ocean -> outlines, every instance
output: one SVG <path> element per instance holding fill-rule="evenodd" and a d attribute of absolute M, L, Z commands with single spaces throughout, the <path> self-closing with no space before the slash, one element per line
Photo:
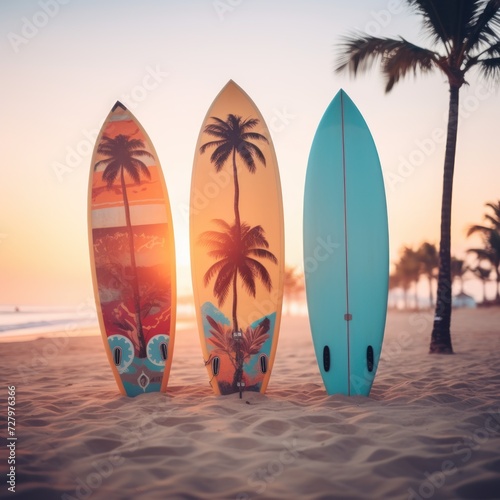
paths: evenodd
<path fill-rule="evenodd" d="M 89 306 L 85 307 L 75 307 L 35 306 L 24 306 L 0 305 L 0 336 L 16 336 L 47 333 L 47 332 L 62 331 L 75 332 L 79 329 L 93 327 L 98 325 L 95 309 Z"/>
<path fill-rule="evenodd" d="M 59 332 L 65 332 L 77 334 L 79 330 L 94 328 L 99 329 L 95 305 L 83 304 L 77 307 L 65 306 L 66 307 L 46 306 L 0 305 L 0 337 L 7 337 Z M 185 303 L 181 301 L 177 306 L 177 315 L 176 330 L 183 330 L 195 326 L 194 307 L 191 303 Z"/>

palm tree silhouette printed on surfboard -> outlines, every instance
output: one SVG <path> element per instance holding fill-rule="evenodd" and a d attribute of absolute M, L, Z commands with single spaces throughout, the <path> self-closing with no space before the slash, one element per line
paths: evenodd
<path fill-rule="evenodd" d="M 254 328 L 248 326 L 243 332 L 238 321 L 238 299 L 237 284 L 239 278 L 244 288 L 252 297 L 256 297 L 256 277 L 269 292 L 273 288 L 270 274 L 260 260 L 265 259 L 277 264 L 277 257 L 270 251 L 263 227 L 259 225 L 253 227 L 241 220 L 239 203 L 240 193 L 237 158 L 253 175 L 257 169 L 256 158 L 266 167 L 266 159 L 259 147 L 251 141 L 268 141 L 265 136 L 252 130 L 260 123 L 256 118 L 245 119 L 230 113 L 225 121 L 217 117 L 210 117 L 214 121 L 204 128 L 204 133 L 216 138 L 200 146 L 200 155 L 208 149 L 214 148 L 210 160 L 215 167 L 216 172 L 220 172 L 226 163 L 231 159 L 234 185 L 234 224 L 220 219 L 212 220 L 219 230 L 204 231 L 199 238 L 199 243 L 209 248 L 208 255 L 216 260 L 204 274 L 204 285 L 208 286 L 214 278 L 213 292 L 221 308 L 231 291 L 232 295 L 232 323 L 231 327 L 215 321 L 211 316 L 207 315 L 211 336 L 208 340 L 215 348 L 214 354 L 220 351 L 228 355 L 235 369 L 230 393 L 239 390 L 241 398 L 243 383 L 243 365 L 252 355 L 257 354 L 264 343 L 269 337 L 270 320 L 266 317 Z"/>
<path fill-rule="evenodd" d="M 101 166 L 105 166 L 102 178 L 106 182 L 107 189 L 113 189 L 115 182 L 119 179 L 124 204 L 126 224 L 129 239 L 131 274 L 130 279 L 134 304 L 136 328 L 128 327 L 138 358 L 147 358 L 145 339 L 142 326 L 140 297 L 134 243 L 134 234 L 130 214 L 130 209 L 125 178 L 126 173 L 138 186 L 141 182 L 141 175 L 150 180 L 151 175 L 146 164 L 138 158 L 147 157 L 153 158 L 152 154 L 145 150 L 145 143 L 139 139 L 131 139 L 129 135 L 120 134 L 113 138 L 103 135 L 96 152 L 107 157 L 99 161 L 94 166 L 94 170 Z"/>

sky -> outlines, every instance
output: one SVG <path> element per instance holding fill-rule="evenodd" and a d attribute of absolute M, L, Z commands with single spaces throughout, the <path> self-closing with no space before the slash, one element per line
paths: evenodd
<path fill-rule="evenodd" d="M 391 262 L 396 261 L 402 245 L 418 246 L 423 240 L 438 243 L 448 91 L 445 79 L 439 74 L 405 80 L 385 95 L 383 78 L 376 68 L 355 79 L 333 72 L 342 36 L 357 30 L 380 36 L 402 36 L 418 44 L 429 44 L 418 32 L 418 18 L 406 9 L 402 0 L 300 0 L 3 0 L 0 4 L 0 105 L 1 167 L 0 200 L 0 304 L 72 305 L 76 306 L 93 301 L 87 232 L 87 195 L 91 156 L 97 134 L 116 99 L 128 106 L 149 134 L 157 151 L 168 188 L 174 221 L 179 295 L 191 293 L 188 211 L 193 157 L 199 130 L 210 104 L 230 78 L 240 85 L 258 106 L 269 127 L 279 163 L 284 204 L 287 263 L 302 268 L 302 208 L 307 159 L 315 131 L 326 108 L 341 87 L 349 94 L 365 117 L 377 144 L 385 180 L 389 218 Z M 452 227 L 452 253 L 464 257 L 466 249 L 481 244 L 476 237 L 466 239 L 466 226 L 482 222 L 485 203 L 500 200 L 500 159 L 498 141 L 499 94 L 472 74 L 461 94 L 462 104 L 456 165 Z"/>

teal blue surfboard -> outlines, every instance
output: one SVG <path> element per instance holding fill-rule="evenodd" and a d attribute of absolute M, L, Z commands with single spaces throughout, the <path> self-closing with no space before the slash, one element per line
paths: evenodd
<path fill-rule="evenodd" d="M 361 395 L 368 396 L 375 376 L 381 352 L 385 326 L 387 305 L 389 265 L 388 223 L 384 184 L 380 163 L 375 144 L 369 129 L 359 110 L 344 91 L 340 90 L 328 107 L 317 129 L 311 149 L 307 169 L 304 203 L 304 263 L 307 299 L 311 329 L 315 351 L 321 374 L 328 394 Z"/>

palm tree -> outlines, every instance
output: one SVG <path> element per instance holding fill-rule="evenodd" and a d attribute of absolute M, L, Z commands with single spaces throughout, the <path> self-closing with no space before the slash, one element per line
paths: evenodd
<path fill-rule="evenodd" d="M 472 268 L 471 269 L 471 270 L 475 275 L 478 279 L 479 278 L 482 283 L 483 292 L 483 296 L 482 303 L 485 304 L 487 303 L 486 294 L 486 284 L 489 279 L 489 277 L 491 273 L 491 268 L 484 268 L 479 263 L 476 267 Z"/>
<path fill-rule="evenodd" d="M 129 176 L 135 184 L 140 184 L 142 175 L 150 180 L 151 175 L 146 165 L 138 157 L 146 157 L 153 158 L 152 154 L 145 150 L 144 142 L 139 139 L 132 139 L 126 135 L 120 134 L 113 138 L 103 134 L 96 152 L 107 157 L 94 164 L 94 170 L 101 166 L 106 166 L 101 178 L 107 183 L 107 189 L 111 189 L 118 178 L 120 183 L 124 203 L 126 224 L 128 234 L 131 265 L 131 273 L 132 291 L 134 302 L 137 336 L 135 340 L 138 358 L 143 358 L 147 356 L 142 326 L 140 297 L 135 257 L 134 236 L 130 215 L 130 210 L 128 198 L 125 174 Z"/>
<path fill-rule="evenodd" d="M 215 165 L 216 172 L 220 172 L 231 156 L 234 182 L 234 205 L 235 223 L 236 229 L 240 228 L 239 199 L 239 188 L 237 162 L 236 163 L 237 155 L 241 160 L 251 174 L 256 172 L 255 157 L 266 167 L 266 160 L 261 150 L 252 141 L 263 141 L 268 144 L 268 139 L 264 135 L 252 131 L 258 124 L 260 120 L 255 118 L 249 118 L 243 121 L 242 117 L 232 114 L 228 114 L 226 121 L 216 117 L 210 117 L 215 122 L 205 126 L 204 132 L 209 135 L 217 139 L 203 144 L 200 148 L 200 155 L 210 148 L 215 148 L 209 160 Z"/>
<path fill-rule="evenodd" d="M 452 283 L 458 278 L 460 285 L 460 289 L 459 293 L 462 294 L 464 293 L 464 275 L 469 271 L 469 267 L 466 265 L 464 260 L 456 258 L 457 257 L 451 256 L 451 277 Z"/>
<path fill-rule="evenodd" d="M 432 288 L 432 284 L 435 277 L 435 272 L 439 265 L 439 258 L 437 249 L 435 245 L 427 242 L 423 242 L 417 251 L 417 255 L 421 265 L 421 272 L 427 277 L 429 285 L 429 299 L 430 307 L 432 308 L 434 304 Z"/>
<path fill-rule="evenodd" d="M 374 62 L 380 59 L 382 70 L 387 79 L 386 92 L 390 91 L 398 81 L 409 74 L 428 73 L 435 69 L 439 70 L 448 81 L 450 94 L 449 101 L 448 126 L 444 165 L 439 258 L 439 267 L 436 309 L 430 345 L 430 353 L 453 354 L 450 331 L 451 313 L 451 255 L 450 251 L 452 191 L 458 127 L 459 101 L 459 91 L 466 82 L 465 76 L 475 67 L 485 79 L 499 80 L 500 76 L 500 42 L 499 37 L 500 15 L 500 2 L 496 0 L 406 0 L 409 7 L 422 17 L 424 31 L 432 42 L 432 48 L 421 47 L 401 38 L 383 38 L 361 34 L 346 37 L 342 46 L 343 52 L 336 71 L 348 70 L 355 75 L 360 71 L 366 70 Z"/>
<path fill-rule="evenodd" d="M 241 280 L 244 288 L 252 297 L 256 297 L 256 281 L 257 277 L 269 292 L 272 288 L 272 281 L 268 271 L 258 259 L 267 259 L 277 264 L 277 258 L 268 250 L 269 244 L 261 226 L 250 227 L 246 222 L 230 225 L 225 221 L 218 218 L 213 221 L 220 227 L 222 231 L 205 231 L 200 237 L 199 243 L 210 248 L 208 255 L 218 260 L 205 272 L 203 285 L 207 286 L 216 275 L 213 292 L 218 301 L 219 307 L 223 305 L 231 288 L 233 297 L 232 312 L 233 332 L 239 332 L 237 313 L 237 304 L 238 276 Z M 246 339 L 254 331 L 246 329 L 245 336 L 234 338 L 231 345 L 235 353 L 235 371 L 233 379 L 233 389 L 236 390 L 243 377 L 243 365 L 245 358 L 245 345 Z M 264 333 L 268 333 L 268 327 Z"/>
<path fill-rule="evenodd" d="M 420 276 L 420 263 L 417 252 L 409 247 L 404 247 L 401 254 L 399 262 L 396 265 L 396 274 L 398 277 L 400 285 L 404 292 L 405 309 L 408 309 L 407 293 L 413 283 L 415 286 L 415 306 L 418 310 L 418 303 L 417 286 Z"/>
<path fill-rule="evenodd" d="M 397 287 L 401 288 L 403 292 L 404 308 L 405 310 L 408 309 L 408 291 L 411 287 L 411 283 L 408 279 L 404 270 L 399 261 L 395 266 L 395 271 L 393 275 L 393 282 L 397 283 Z"/>
<path fill-rule="evenodd" d="M 389 292 L 390 292 L 395 289 L 401 288 L 401 278 L 396 269 L 395 270 L 389 277 Z M 392 300 L 393 301 L 390 307 L 397 308 L 397 298 Z"/>
<path fill-rule="evenodd" d="M 496 293 L 496 302 L 500 303 L 500 199 L 496 204 L 487 202 L 486 207 L 491 208 L 493 212 L 493 216 L 487 213 L 484 217 L 490 226 L 476 225 L 471 225 L 468 229 L 467 236 L 478 233 L 482 235 L 485 247 L 482 249 L 469 249 L 468 252 L 475 253 L 479 260 L 485 260 L 489 262 L 496 275 L 497 288 Z"/>
<path fill-rule="evenodd" d="M 233 328 L 235 332 L 239 331 L 237 312 L 237 303 L 238 299 L 237 288 L 238 277 L 240 277 L 244 288 L 252 297 L 256 296 L 256 279 L 257 277 L 268 291 L 272 290 L 272 281 L 266 267 L 256 259 L 267 259 L 277 264 L 277 258 L 268 250 L 269 244 L 261 226 L 251 227 L 243 221 L 238 229 L 236 223 L 232 225 L 221 219 L 213 220 L 222 231 L 206 231 L 200 236 L 199 243 L 210 248 L 208 255 L 218 260 L 204 274 L 204 285 L 208 286 L 211 280 L 216 276 L 213 291 L 218 300 L 219 307 L 223 305 L 231 288 L 233 297 L 232 314 Z"/>

